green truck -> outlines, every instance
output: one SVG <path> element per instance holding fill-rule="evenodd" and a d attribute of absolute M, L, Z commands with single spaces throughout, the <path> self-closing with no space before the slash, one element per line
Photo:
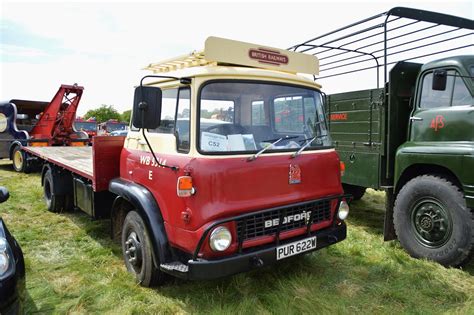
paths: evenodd
<path fill-rule="evenodd" d="M 468 262 L 474 253 L 474 57 L 474 21 L 444 14 L 408 8 L 397 7 L 387 12 L 371 17 L 292 47 L 291 50 L 319 55 L 321 72 L 317 80 L 342 80 L 342 76 L 356 75 L 351 81 L 356 85 L 364 81 L 364 73 L 376 72 L 377 88 L 330 94 L 325 99 L 332 140 L 346 168 L 343 180 L 345 190 L 353 195 L 354 200 L 360 199 L 368 188 L 386 191 L 386 207 L 384 229 L 384 240 L 397 239 L 412 257 L 432 259 L 446 266 L 459 266 Z"/>

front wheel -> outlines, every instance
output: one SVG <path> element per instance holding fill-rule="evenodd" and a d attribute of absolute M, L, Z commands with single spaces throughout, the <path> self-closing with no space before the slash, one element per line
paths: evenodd
<path fill-rule="evenodd" d="M 127 270 L 135 276 L 137 282 L 144 287 L 148 287 L 162 283 L 165 277 L 164 273 L 156 267 L 154 262 L 152 245 L 144 222 L 140 215 L 135 211 L 130 211 L 125 218 L 122 230 L 122 235 L 121 239 L 123 256 Z M 160 265 L 158 261 L 156 265 Z"/>
<path fill-rule="evenodd" d="M 30 169 L 28 166 L 27 159 L 27 155 L 25 151 L 23 151 L 21 146 L 19 145 L 18 145 L 13 149 L 12 156 L 13 167 L 15 171 L 20 172 L 29 173 Z"/>
<path fill-rule="evenodd" d="M 397 236 L 401 244 L 412 257 L 419 258 L 426 258 L 447 266 L 459 266 L 467 263 L 474 252 L 474 215 L 467 207 L 463 195 L 459 189 L 446 179 L 434 176 L 424 175 L 410 180 L 400 191 L 396 199 L 394 209 L 394 224 Z"/>

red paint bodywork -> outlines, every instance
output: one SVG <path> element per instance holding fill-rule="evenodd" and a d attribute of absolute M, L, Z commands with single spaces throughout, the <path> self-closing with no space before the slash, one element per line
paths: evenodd
<path fill-rule="evenodd" d="M 111 179 L 119 177 L 120 173 L 120 152 L 122 151 L 125 138 L 125 136 L 118 136 L 114 137 L 104 136 L 97 136 L 93 138 L 93 172 L 94 176 L 93 181 L 93 188 L 96 192 L 108 190 L 109 183 Z"/>
<path fill-rule="evenodd" d="M 246 157 L 208 157 L 193 158 L 183 155 L 157 155 L 158 159 L 166 160 L 166 165 L 179 167 L 179 171 L 175 172 L 166 168 L 140 163 L 140 157 L 151 157 L 151 153 L 123 148 L 121 153 L 120 174 L 122 178 L 142 185 L 148 188 L 154 196 L 159 206 L 165 222 L 166 231 L 171 245 L 189 253 L 193 252 L 204 230 L 216 220 L 264 209 L 343 194 L 340 182 L 339 158 L 335 151 L 314 151 L 291 158 L 292 151 L 282 155 L 264 155 L 253 161 L 249 162 Z M 176 191 L 177 177 L 191 174 L 196 192 L 194 196 L 183 198 L 178 197 Z M 301 170 L 301 184 L 289 184 L 290 164 L 297 164 Z M 272 241 L 272 236 L 244 243 L 244 247 L 253 246 Z M 305 233 L 303 228 L 301 231 L 295 230 L 282 233 L 281 239 Z M 313 230 L 320 229 L 329 226 L 332 222 L 327 221 L 313 226 Z M 187 211 L 191 213 L 189 224 L 182 217 L 182 212 Z M 202 251 L 205 257 L 214 255 L 206 245 Z M 230 249 L 222 254 L 228 254 L 237 247 L 235 243 Z M 332 213 L 337 205 L 333 204 Z M 150 171 L 152 171 L 152 179 L 150 180 Z"/>

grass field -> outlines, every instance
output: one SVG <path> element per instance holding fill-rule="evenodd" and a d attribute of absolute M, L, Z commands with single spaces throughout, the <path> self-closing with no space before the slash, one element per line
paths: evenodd
<path fill-rule="evenodd" d="M 193 282 L 174 279 L 162 287 L 151 289 L 138 287 L 125 269 L 119 246 L 110 240 L 108 221 L 94 221 L 81 213 L 54 214 L 46 211 L 38 174 L 20 174 L 13 172 L 9 162 L 0 160 L 0 184 L 10 189 L 11 197 L 8 202 L 0 205 L 0 214 L 23 248 L 27 269 L 27 299 L 26 312 L 31 313 L 69 313 L 73 314 L 92 313 L 127 314 L 157 313 L 254 314 L 287 314 L 402 313 L 428 314 L 441 313 L 474 314 L 474 261 L 462 269 L 448 269 L 431 262 L 412 259 L 401 248 L 397 242 L 382 242 L 384 193 L 371 191 L 360 201 L 353 203 L 348 224 L 348 239 L 339 244 L 305 256 L 287 260 L 275 266 L 215 281 Z"/>

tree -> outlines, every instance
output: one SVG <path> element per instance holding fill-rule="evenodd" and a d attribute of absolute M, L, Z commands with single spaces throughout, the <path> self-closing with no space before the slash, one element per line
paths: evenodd
<path fill-rule="evenodd" d="M 124 111 L 121 115 L 121 121 L 126 122 L 130 122 L 131 116 L 131 110 L 128 110 Z"/>
<path fill-rule="evenodd" d="M 121 116 L 115 108 L 114 109 L 112 105 L 108 105 L 102 104 L 99 108 L 87 111 L 87 112 L 84 116 L 85 119 L 90 119 L 88 118 L 94 117 L 98 123 L 105 122 L 111 119 L 121 120 Z"/>

